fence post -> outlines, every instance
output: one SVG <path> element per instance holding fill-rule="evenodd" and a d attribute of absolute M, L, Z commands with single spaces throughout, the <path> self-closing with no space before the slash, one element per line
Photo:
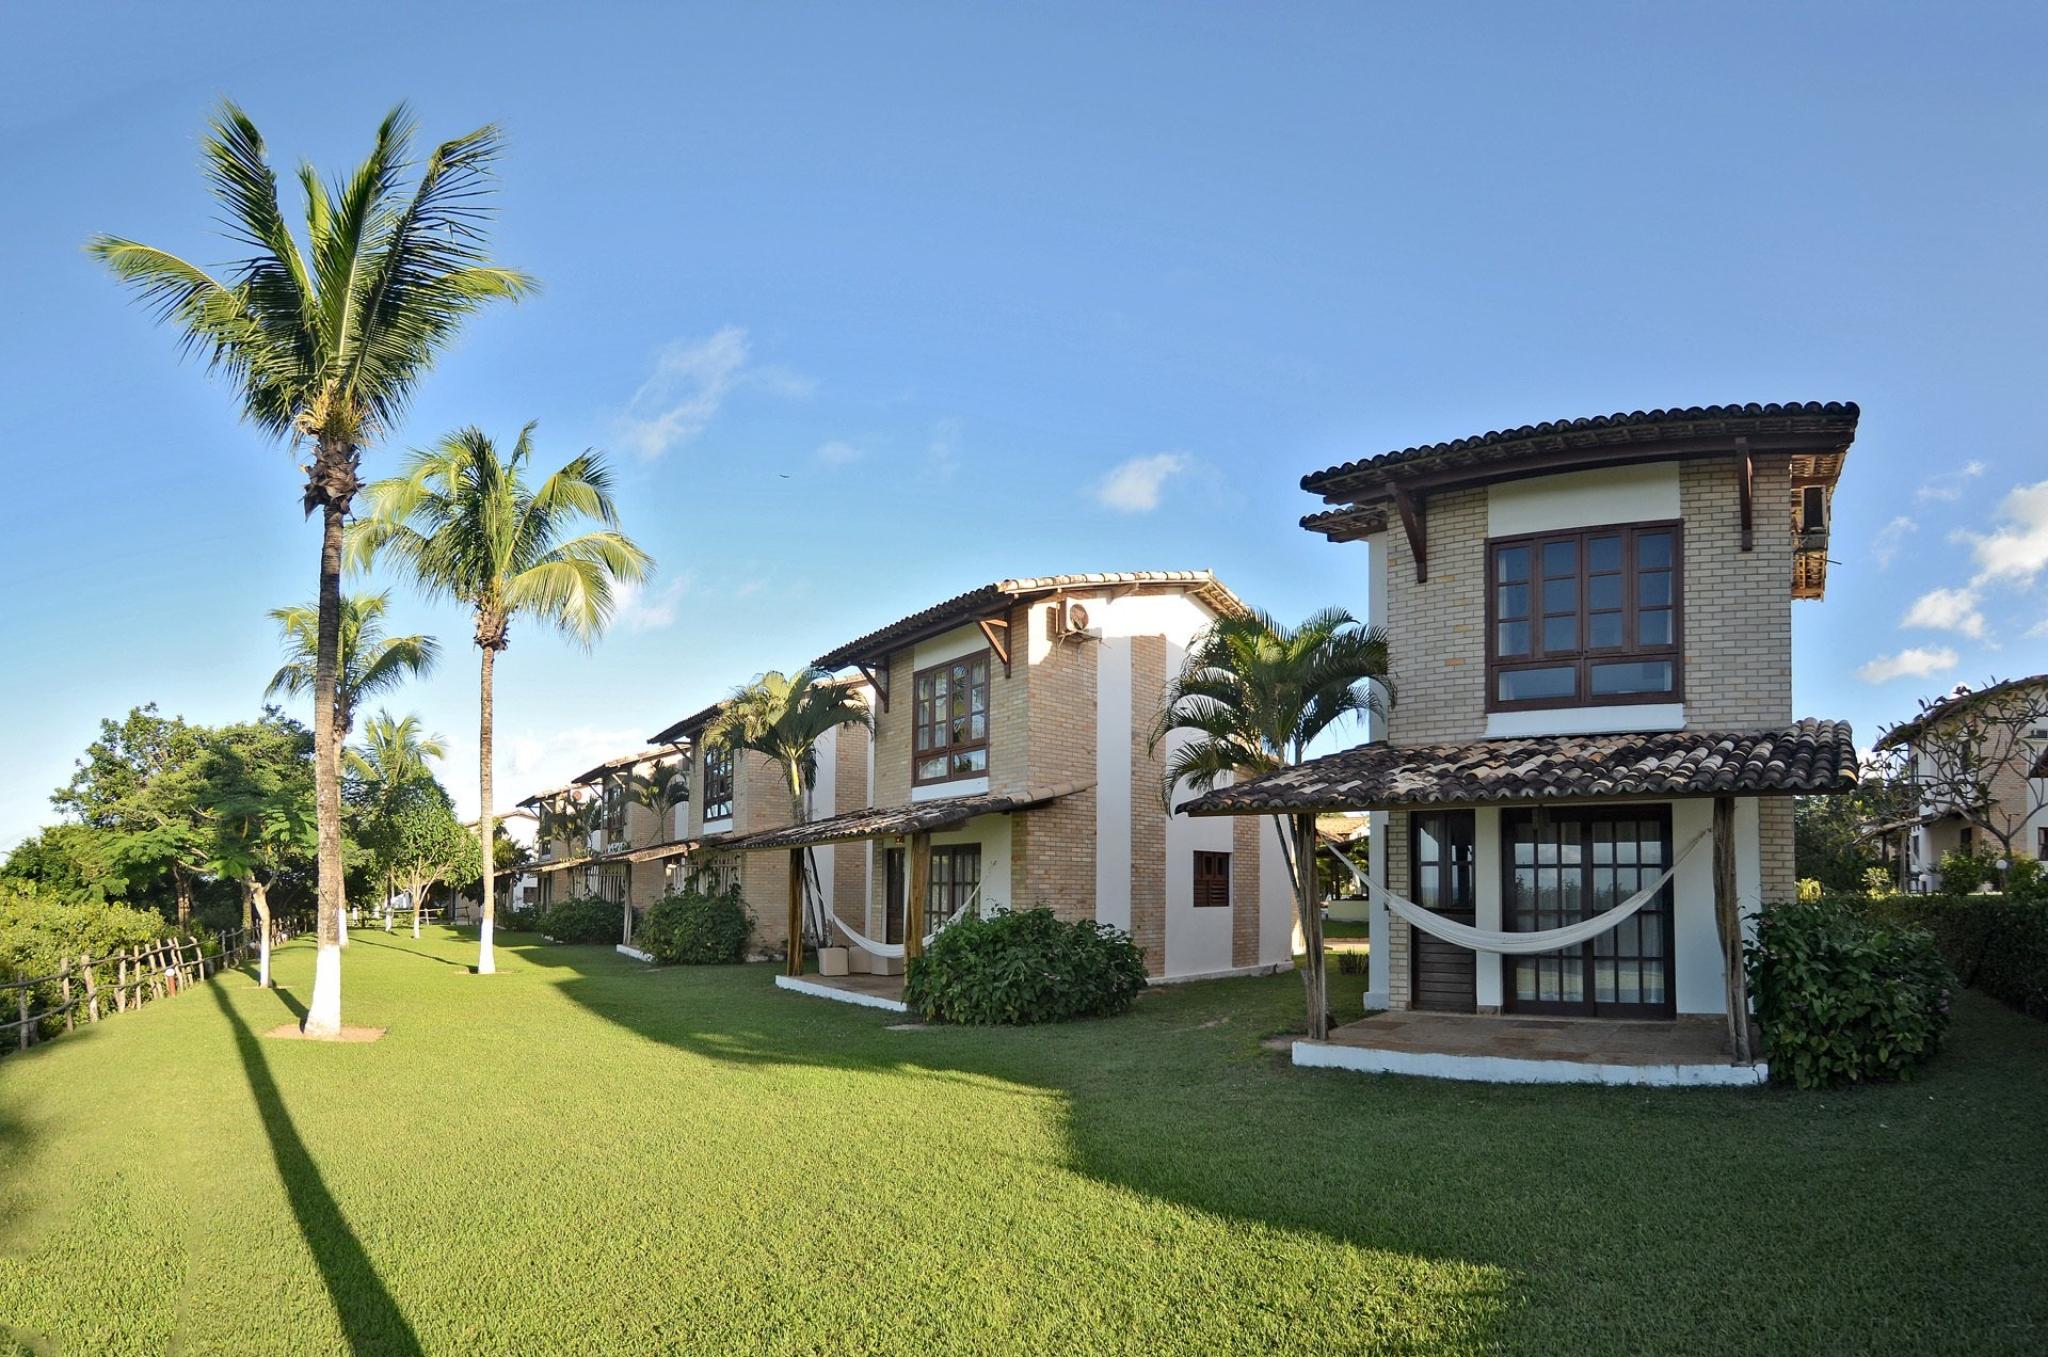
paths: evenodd
<path fill-rule="evenodd" d="M 25 1051 L 30 1044 L 29 1010 L 30 1006 L 28 985 L 23 984 L 17 990 L 19 1005 L 18 1048 Z"/>
<path fill-rule="evenodd" d="M 59 975 L 60 987 L 60 994 L 65 1010 L 65 1031 L 70 1032 L 75 1029 L 72 1001 L 73 995 L 71 979 L 69 972 L 70 962 L 68 958 L 61 958 Z"/>
<path fill-rule="evenodd" d="M 99 1001 L 90 953 L 82 953 L 80 959 L 88 1000 L 87 1007 L 89 1022 L 96 1024 L 100 1017 Z"/>

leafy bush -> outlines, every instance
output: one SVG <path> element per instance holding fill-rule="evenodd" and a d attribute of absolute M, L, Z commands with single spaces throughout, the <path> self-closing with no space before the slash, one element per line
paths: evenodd
<path fill-rule="evenodd" d="M 1910 1077 L 1913 1067 L 1936 1052 L 1949 1019 L 1952 978 L 1928 931 L 1890 921 L 1849 899 L 1775 905 L 1759 915 L 1757 939 L 1745 947 L 1750 983 L 1763 1036 L 1763 1052 L 1777 1078 L 1790 1080 L 1803 1088 Z"/>
<path fill-rule="evenodd" d="M 1368 954 L 1355 949 L 1347 948 L 1336 953 L 1339 973 L 1347 975 L 1365 974 L 1369 971 Z"/>
<path fill-rule="evenodd" d="M 510 906 L 497 912 L 496 927 L 503 931 L 542 932 L 544 911 L 536 905 Z"/>
<path fill-rule="evenodd" d="M 1947 965 L 1962 983 L 2033 1017 L 2048 1019 L 2048 900 L 1980 895 L 1898 896 L 1871 907 L 1883 919 L 1928 931 Z"/>
<path fill-rule="evenodd" d="M 555 903 L 542 913 L 538 930 L 559 943 L 609 943 L 618 941 L 623 934 L 624 904 L 593 897 L 571 897 Z"/>
<path fill-rule="evenodd" d="M 1821 882 L 1813 878 L 1799 878 L 1796 884 L 1797 899 L 1801 902 L 1811 902 L 1820 899 L 1824 893 Z"/>
<path fill-rule="evenodd" d="M 755 921 L 736 888 L 713 895 L 688 890 L 662 898 L 650 907 L 640 925 L 636 944 L 662 964 L 729 964 L 744 961 Z"/>
<path fill-rule="evenodd" d="M 174 928 L 154 910 L 140 910 L 109 903 L 62 903 L 45 896 L 0 885 L 0 979 L 42 979 L 76 963 L 81 954 L 91 955 L 97 984 L 112 985 L 118 976 L 115 954 L 172 934 Z M 50 1010 L 62 997 L 62 982 L 50 980 L 31 988 L 30 1008 L 39 1012 Z M 61 1029 L 61 1019 L 49 1018 L 40 1024 L 45 1035 Z"/>
<path fill-rule="evenodd" d="M 948 926 L 922 955 L 907 964 L 904 1001 L 927 1020 L 972 1024 L 1029 1024 L 1112 1015 L 1126 1011 L 1146 982 L 1143 953 L 1123 931 L 1089 921 L 1061 922 L 1050 910 L 1041 908 L 960 920 Z"/>
<path fill-rule="evenodd" d="M 1941 856 L 1938 865 L 1943 893 L 1959 895 L 1968 894 L 1988 885 L 1994 885 L 1998 877 L 1998 856 L 1989 850 L 1972 852 L 1958 848 L 1950 850 Z"/>

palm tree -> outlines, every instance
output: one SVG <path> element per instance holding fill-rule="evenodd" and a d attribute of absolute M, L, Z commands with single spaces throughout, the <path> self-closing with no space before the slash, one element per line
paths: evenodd
<path fill-rule="evenodd" d="M 1308 746 L 1342 720 L 1384 710 L 1376 685 L 1392 697 L 1385 630 L 1366 627 L 1342 609 L 1327 609 L 1290 629 L 1263 613 L 1217 620 L 1194 641 L 1178 674 L 1169 681 L 1151 740 L 1152 748 L 1178 731 L 1191 737 L 1168 756 L 1161 794 L 1170 811 L 1177 787 L 1208 791 L 1221 777 L 1251 778 L 1302 762 Z M 1311 1038 L 1323 1039 L 1329 1026 L 1319 893 L 1314 865 L 1315 815 L 1292 815 L 1292 836 L 1279 816 L 1273 822 L 1293 879 L 1308 961 L 1303 973 Z"/>
<path fill-rule="evenodd" d="M 700 735 L 703 744 L 756 752 L 778 763 L 791 798 L 793 823 L 808 820 L 817 772 L 817 742 L 830 730 L 850 724 L 873 730 L 872 714 L 854 687 L 833 682 L 828 671 L 805 667 L 791 676 L 772 670 L 735 691 Z M 806 910 L 820 945 L 828 941 L 821 892 L 813 890 L 817 866 L 807 848 L 802 886 Z M 800 948 L 801 939 L 791 938 L 788 945 Z"/>
<path fill-rule="evenodd" d="M 438 641 L 426 635 L 384 636 L 383 619 L 391 596 L 388 591 L 342 597 L 335 693 L 335 727 L 342 741 L 353 733 L 355 713 L 366 700 L 390 691 L 406 680 L 430 674 L 441 654 Z M 295 697 L 311 692 L 317 663 L 318 607 L 301 605 L 273 609 L 269 615 L 278 623 L 287 656 L 265 690 L 266 698 L 282 694 Z"/>
<path fill-rule="evenodd" d="M 304 247 L 286 220 L 261 134 L 241 108 L 224 101 L 202 144 L 207 178 L 231 237 L 248 252 L 223 279 L 170 252 L 114 236 L 96 236 L 87 248 L 238 391 L 244 418 L 271 436 L 310 446 L 302 508 L 323 513 L 313 679 L 319 922 L 315 986 L 303 1025 L 307 1036 L 339 1037 L 341 1026 L 340 926 L 343 870 L 339 782 L 342 738 L 334 719 L 340 658 L 342 529 L 357 491 L 362 447 L 394 426 L 426 371 L 470 315 L 493 301 L 519 299 L 535 287 L 527 275 L 489 263 L 484 246 L 485 193 L 501 139 L 488 125 L 434 149 L 409 192 L 403 182 L 415 127 L 403 104 L 385 116 L 366 159 L 346 178 L 328 185 L 307 165 L 298 175 L 305 199 Z"/>
<path fill-rule="evenodd" d="M 345 749 L 344 758 L 348 773 L 361 785 L 372 822 L 387 829 L 410 790 L 433 778 L 427 759 L 446 757 L 447 746 L 440 736 L 426 735 L 416 715 L 394 718 L 386 711 L 381 711 L 366 723 L 362 745 Z M 385 930 L 391 930 L 392 876 L 386 864 Z M 414 936 L 418 937 L 418 900 L 414 901 Z"/>
<path fill-rule="evenodd" d="M 365 569 L 381 554 L 396 560 L 426 594 L 450 598 L 471 609 L 480 660 L 479 849 L 483 885 L 478 974 L 494 974 L 492 758 L 494 664 L 516 615 L 527 614 L 587 646 L 593 645 L 614 612 L 614 584 L 645 579 L 652 559 L 620 530 L 610 473 L 600 453 L 586 451 L 534 486 L 526 479 L 535 425 L 527 424 L 506 458 L 478 428 L 462 429 L 411 455 L 403 474 L 368 487 L 372 514 L 350 530 L 350 563 Z M 600 525 L 571 535 L 587 519 Z"/>

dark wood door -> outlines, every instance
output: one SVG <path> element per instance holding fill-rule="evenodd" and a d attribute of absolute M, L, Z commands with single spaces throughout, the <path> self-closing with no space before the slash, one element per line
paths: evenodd
<path fill-rule="evenodd" d="M 1564 926 L 1611 909 L 1655 879 L 1672 862 L 1669 807 L 1616 807 L 1567 811 L 1507 811 L 1503 813 L 1504 924 L 1509 931 L 1540 931 Z M 1514 1011 L 1612 1017 L 1671 1017 L 1676 1009 L 1671 980 L 1672 888 L 1667 882 L 1656 899 L 1614 928 L 1577 947 L 1507 959 L 1506 1001 Z"/>
<path fill-rule="evenodd" d="M 1463 925 L 1475 924 L 1475 815 L 1471 810 L 1417 813 L 1411 816 L 1411 900 Z M 1415 1008 L 1469 1013 L 1476 1008 L 1476 956 L 1473 951 L 1411 928 L 1411 1002 Z"/>
<path fill-rule="evenodd" d="M 885 849 L 884 885 L 885 889 L 885 944 L 899 944 L 903 942 L 905 904 L 906 898 L 905 849 L 897 848 Z"/>

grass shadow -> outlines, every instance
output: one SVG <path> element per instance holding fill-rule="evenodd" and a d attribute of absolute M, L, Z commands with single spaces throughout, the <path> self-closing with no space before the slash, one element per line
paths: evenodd
<path fill-rule="evenodd" d="M 365 936 L 352 937 L 352 944 L 370 946 L 404 953 L 450 967 L 473 971 L 474 967 L 458 961 L 423 950 L 394 942 L 379 941 Z"/>
<path fill-rule="evenodd" d="M 385 1287 L 360 1240 L 351 1229 L 288 1111 L 258 1039 L 233 1007 L 220 984 L 211 986 L 216 1003 L 231 1027 L 250 1093 L 254 1099 L 295 1219 L 318 1268 L 351 1351 L 358 1354 L 393 1354 L 399 1357 L 424 1353 L 416 1334 Z"/>

